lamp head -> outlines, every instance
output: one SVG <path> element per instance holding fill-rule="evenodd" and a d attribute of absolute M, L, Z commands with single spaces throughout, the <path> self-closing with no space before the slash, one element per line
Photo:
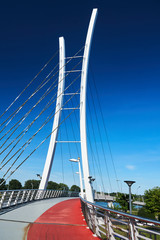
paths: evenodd
<path fill-rule="evenodd" d="M 124 181 L 130 188 L 134 182 L 135 184 L 135 181 L 131 181 L 125 180 L 127 181 Z"/>
<path fill-rule="evenodd" d="M 79 160 L 75 159 L 69 159 L 69 161 L 74 162 L 79 162 Z"/>

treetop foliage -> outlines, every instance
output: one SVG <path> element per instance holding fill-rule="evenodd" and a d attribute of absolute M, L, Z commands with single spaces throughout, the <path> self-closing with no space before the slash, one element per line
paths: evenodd
<path fill-rule="evenodd" d="M 151 213 L 160 214 L 160 187 L 155 187 L 151 189 L 145 191 L 144 198 L 145 204 L 146 202 L 146 207 L 147 211 Z"/>
<path fill-rule="evenodd" d="M 25 180 L 24 186 L 22 186 L 21 182 L 16 179 L 11 179 L 13 180 L 10 180 L 8 185 L 7 186 L 5 181 L 0 187 L 0 190 L 5 190 L 10 189 L 8 190 L 25 189 L 37 189 L 39 188 L 40 180 L 31 179 L 26 181 Z M 69 189 L 68 185 L 67 185 L 63 183 L 59 183 L 59 184 L 55 182 L 51 181 L 49 181 L 48 184 L 47 189 L 56 190 L 63 190 L 68 191 Z M 75 191 L 79 192 L 80 190 L 80 188 L 78 186 L 74 185 L 72 187 L 71 185 L 70 191 Z M 0 183 L 4 181 L 4 179 L 0 178 Z"/>
<path fill-rule="evenodd" d="M 11 190 L 21 189 L 22 187 L 22 186 L 21 182 L 16 179 L 11 179 L 13 180 L 9 181 L 9 186 L 7 187 Z"/>

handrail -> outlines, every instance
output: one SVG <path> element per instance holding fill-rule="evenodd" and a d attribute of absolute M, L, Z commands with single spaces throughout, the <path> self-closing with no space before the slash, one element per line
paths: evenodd
<path fill-rule="evenodd" d="M 0 190 L 0 210 L 6 208 L 11 207 L 24 203 L 26 203 L 39 200 L 54 198 L 63 197 L 77 197 L 79 196 L 79 192 L 75 192 L 63 190 L 48 190 L 30 189 L 21 189 L 19 190 Z"/>
<path fill-rule="evenodd" d="M 160 221 L 158 221 L 150 219 L 137 216 L 137 215 L 125 213 L 121 211 L 115 210 L 108 207 L 104 207 L 97 204 L 92 203 L 87 201 L 80 197 L 82 201 L 94 206 L 103 210 L 106 210 L 114 213 L 119 214 L 123 216 L 128 217 L 142 221 L 148 222 L 149 223 L 153 223 L 159 225 L 160 225 Z"/>
<path fill-rule="evenodd" d="M 98 237 L 109 240 L 124 239 L 137 240 L 142 239 L 146 239 L 150 240 L 155 239 L 155 240 L 160 238 L 160 222 L 158 221 L 140 217 L 135 215 L 129 214 L 119 211 L 107 207 L 103 207 L 93 203 L 89 202 L 84 199 L 80 197 L 83 214 L 87 223 L 89 227 Z"/>

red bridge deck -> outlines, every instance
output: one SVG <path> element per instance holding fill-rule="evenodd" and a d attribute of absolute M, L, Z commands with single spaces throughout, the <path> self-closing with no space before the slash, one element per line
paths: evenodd
<path fill-rule="evenodd" d="M 87 229 L 87 225 L 82 215 L 80 201 L 79 199 L 74 199 L 70 200 L 67 200 L 57 204 L 52 207 L 45 212 L 36 220 L 34 224 L 31 224 L 28 232 L 27 239 L 28 240 L 38 240 L 36 239 L 45 240 L 43 239 L 51 240 L 49 239 L 59 240 L 63 239 L 67 240 L 71 239 L 78 240 L 86 240 L 99 239 L 98 237 L 94 237 L 92 232 L 90 231 L 92 230 Z"/>

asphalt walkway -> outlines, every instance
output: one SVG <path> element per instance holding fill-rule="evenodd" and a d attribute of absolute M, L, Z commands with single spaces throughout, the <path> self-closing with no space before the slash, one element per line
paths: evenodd
<path fill-rule="evenodd" d="M 90 229 L 88 229 L 87 225 L 82 215 L 81 208 L 80 200 L 78 199 L 70 199 L 72 200 L 67 200 L 59 203 L 55 205 L 42 214 L 35 222 L 35 223 L 30 225 L 27 237 L 27 240 L 36 240 L 38 239 L 43 240 L 47 239 L 48 240 L 63 240 L 61 239 L 70 240 L 85 240 L 100 239 L 98 238 L 93 236 L 93 234 Z"/>
<path fill-rule="evenodd" d="M 65 198 L 55 198 L 38 201 L 27 203 L 24 206 L 20 205 L 16 208 L 14 210 L 12 207 L 11 211 L 5 212 L 7 213 L 0 214 L 0 240 L 23 240 L 27 239 L 27 233 L 30 225 L 42 214 L 47 210 L 53 206 L 58 203 L 66 200 L 71 198 L 63 197 Z"/>
<path fill-rule="evenodd" d="M 80 202 L 79 198 L 55 198 L 46 200 L 31 202 L 33 203 L 23 205 L 9 211 L 0 215 L 0 240 L 52 240 L 59 240 L 63 239 L 67 240 L 71 239 L 78 240 L 86 240 L 99 239 L 96 237 L 94 237 L 92 232 L 88 229 L 85 221 L 82 215 Z"/>

